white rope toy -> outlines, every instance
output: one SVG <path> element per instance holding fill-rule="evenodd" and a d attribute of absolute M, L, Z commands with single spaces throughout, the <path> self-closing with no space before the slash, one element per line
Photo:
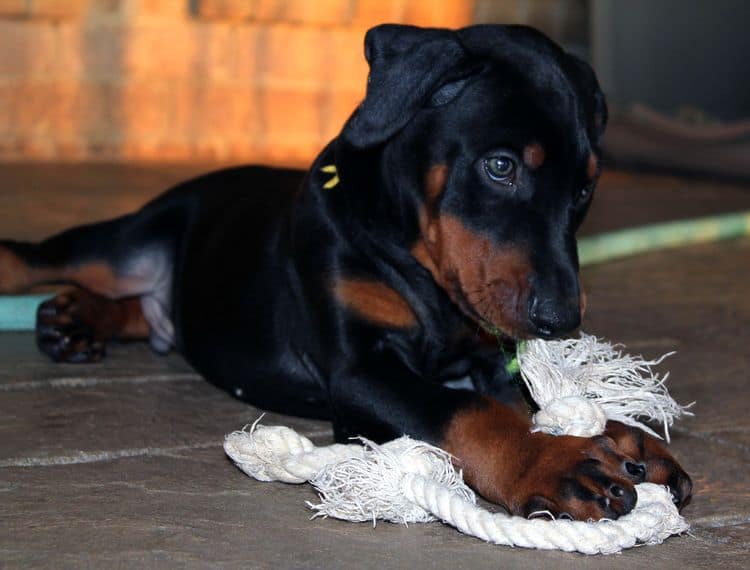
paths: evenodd
<path fill-rule="evenodd" d="M 670 397 L 665 385 L 668 373 L 662 378 L 651 369 L 673 354 L 668 353 L 655 360 L 649 360 L 623 353 L 616 346 L 598 339 L 594 336 L 581 333 L 580 338 L 551 341 L 534 340 L 527 342 L 518 355 L 520 372 L 532 398 L 541 409 L 533 416 L 534 430 L 556 435 L 593 436 L 603 433 L 607 420 L 615 420 L 639 428 L 656 437 L 662 437 L 636 418 L 662 422 L 665 440 L 670 442 L 669 431 L 675 419 L 683 415 L 692 415 L 688 410 L 694 403 L 682 407 Z"/>
<path fill-rule="evenodd" d="M 522 518 L 501 513 L 491 513 L 477 506 L 474 492 L 464 484 L 461 472 L 455 470 L 448 452 L 405 436 L 379 446 L 362 438 L 362 444 L 337 444 L 316 448 L 309 439 L 284 426 L 260 426 L 257 421 L 250 429 L 231 433 L 225 439 L 224 450 L 242 471 L 259 481 L 310 482 L 320 494 L 321 504 L 307 504 L 319 515 L 354 521 L 426 522 L 440 520 L 463 532 L 495 544 L 580 552 L 586 554 L 611 554 L 639 544 L 659 544 L 671 535 L 687 531 L 690 525 L 679 515 L 667 488 L 647 482 L 635 486 L 638 498 L 635 509 L 619 519 L 592 522 Z M 601 433 L 608 417 L 643 427 L 633 417 L 641 415 L 662 420 L 666 429 L 678 415 L 690 413 L 673 401 L 659 377 L 651 373 L 651 366 L 662 361 L 647 361 L 619 353 L 613 346 L 582 334 L 580 340 L 529 341 L 519 358 L 522 376 L 541 409 L 535 416 L 535 431 L 588 435 Z M 634 394 L 641 412 L 629 403 L 627 394 Z M 588 424 L 578 419 L 583 413 L 593 420 Z M 554 414 L 561 409 L 563 418 Z"/>

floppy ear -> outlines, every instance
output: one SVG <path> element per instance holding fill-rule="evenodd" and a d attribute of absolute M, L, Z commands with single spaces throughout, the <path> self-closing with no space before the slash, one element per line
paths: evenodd
<path fill-rule="evenodd" d="M 405 126 L 431 94 L 441 78 L 463 58 L 465 54 L 454 32 L 441 29 L 425 29 L 403 25 L 385 24 L 370 29 L 365 36 L 365 56 L 370 66 L 366 97 L 344 126 L 340 137 L 357 149 L 375 146 L 385 141 Z"/>
<path fill-rule="evenodd" d="M 583 60 L 573 55 L 568 55 L 574 63 L 577 71 L 582 82 L 584 95 L 586 98 L 586 105 L 587 111 L 591 116 L 591 120 L 593 125 L 594 141 L 597 146 L 600 145 L 608 120 L 608 109 L 605 96 L 600 87 L 595 73 L 590 65 Z"/>
<path fill-rule="evenodd" d="M 605 131 L 608 120 L 608 107 L 606 102 L 606 98 L 597 82 L 597 85 L 594 94 L 595 107 L 594 116 L 594 122 L 597 139 L 597 144 L 600 145 Z"/>

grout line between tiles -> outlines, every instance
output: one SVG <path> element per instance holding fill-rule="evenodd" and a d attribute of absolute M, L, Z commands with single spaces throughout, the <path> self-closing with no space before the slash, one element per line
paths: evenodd
<path fill-rule="evenodd" d="M 129 448 L 113 450 L 89 451 L 82 451 L 69 455 L 62 455 L 47 457 L 25 457 L 4 459 L 0 460 L 0 468 L 21 467 L 42 467 L 83 464 L 111 461 L 124 458 L 141 457 L 152 457 L 169 456 L 177 452 L 216 447 L 221 447 L 222 441 L 213 440 L 205 442 L 165 447 L 155 447 Z M 302 434 L 311 439 L 322 437 L 330 437 L 333 433 L 329 430 L 319 430 Z"/>
<path fill-rule="evenodd" d="M 123 384 L 130 384 L 134 385 L 160 382 L 199 381 L 203 380 L 201 376 L 195 373 L 177 373 L 175 374 L 154 374 L 137 376 L 113 377 L 71 377 L 29 381 L 7 384 L 0 384 L 0 392 L 29 391 L 51 388 L 88 388 L 102 385 Z"/>
<path fill-rule="evenodd" d="M 82 451 L 73 454 L 48 457 L 37 457 L 15 458 L 0 460 L 0 467 L 40 467 L 81 464 L 110 461 L 122 458 L 160 456 L 165 456 L 176 452 L 194 449 L 201 449 L 221 446 L 220 442 L 215 441 L 167 447 L 156 447 L 130 448 L 115 450 L 91 451 L 92 452 Z"/>
<path fill-rule="evenodd" d="M 750 523 L 750 514 L 740 514 L 738 515 L 729 515 L 725 516 L 717 515 L 690 520 L 691 525 L 695 527 L 700 527 L 706 529 L 714 529 L 735 526 Z"/>

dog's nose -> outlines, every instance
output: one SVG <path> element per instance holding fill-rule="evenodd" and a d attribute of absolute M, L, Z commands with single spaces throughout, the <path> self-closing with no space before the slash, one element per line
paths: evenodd
<path fill-rule="evenodd" d="M 563 335 L 575 329 L 580 325 L 581 319 L 580 308 L 578 302 L 566 302 L 562 303 L 541 299 L 536 295 L 532 295 L 529 300 L 529 309 L 528 314 L 531 327 L 531 333 L 541 338 L 550 339 Z"/>

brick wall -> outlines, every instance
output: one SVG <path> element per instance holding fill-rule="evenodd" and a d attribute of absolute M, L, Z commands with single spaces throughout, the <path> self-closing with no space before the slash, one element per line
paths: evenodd
<path fill-rule="evenodd" d="M 523 10 L 503 17 L 511 3 L 521 10 L 523 2 L 395 0 L 0 0 L 0 160 L 35 159 L 70 160 L 239 160 L 304 166 L 335 133 L 363 95 L 367 70 L 362 53 L 363 33 L 372 25 L 385 21 L 451 27 L 506 17 L 523 21 Z"/>

